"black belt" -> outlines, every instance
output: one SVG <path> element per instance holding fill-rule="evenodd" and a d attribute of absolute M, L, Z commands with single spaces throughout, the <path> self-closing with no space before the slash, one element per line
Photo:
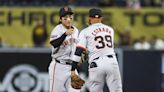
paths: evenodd
<path fill-rule="evenodd" d="M 55 59 L 57 63 L 66 64 L 67 65 L 71 65 L 71 62 L 65 62 L 65 63 L 58 61 L 60 60 Z"/>
<path fill-rule="evenodd" d="M 113 58 L 113 55 L 106 55 L 107 57 L 112 58 Z M 98 57 L 96 58 L 92 59 L 95 60 L 99 59 L 99 57 Z"/>

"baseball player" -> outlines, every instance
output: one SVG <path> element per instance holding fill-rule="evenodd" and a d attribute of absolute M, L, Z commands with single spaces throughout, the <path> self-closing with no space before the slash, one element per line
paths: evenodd
<path fill-rule="evenodd" d="M 60 22 L 53 30 L 51 33 L 50 38 L 50 43 L 52 46 L 52 60 L 49 66 L 49 70 L 50 84 L 50 92 L 80 92 L 80 90 L 76 90 L 72 88 L 71 88 L 70 84 L 71 66 L 71 61 L 70 59 L 73 54 L 75 50 L 77 41 L 78 33 L 78 29 L 74 26 L 73 25 L 73 13 L 70 7 L 66 6 L 62 8 L 61 8 L 59 12 L 60 19 L 59 23 Z"/>
<path fill-rule="evenodd" d="M 73 62 L 72 67 L 72 73 L 77 68 L 77 64 L 79 60 L 80 62 L 81 53 L 85 50 L 87 49 L 89 53 L 89 76 L 88 83 L 87 81 L 88 87 L 90 92 L 103 92 L 104 83 L 106 82 L 110 92 L 122 92 L 122 84 L 119 69 L 118 63 L 115 55 L 114 48 L 114 30 L 110 27 L 101 23 L 102 19 L 102 11 L 99 9 L 94 8 L 89 10 L 89 22 L 90 26 L 82 30 L 79 35 L 79 42 L 78 42 L 74 56 L 72 58 Z"/>

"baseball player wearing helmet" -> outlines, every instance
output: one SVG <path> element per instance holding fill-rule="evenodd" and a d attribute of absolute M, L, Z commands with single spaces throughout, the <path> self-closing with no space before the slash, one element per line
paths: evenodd
<path fill-rule="evenodd" d="M 80 60 L 81 54 L 84 50 L 88 49 L 89 59 L 89 78 L 87 82 L 88 86 L 90 92 L 103 92 L 104 83 L 106 82 L 110 92 L 122 92 L 122 84 L 119 69 L 118 63 L 115 55 L 114 48 L 114 30 L 110 27 L 102 23 L 101 24 L 102 18 L 102 11 L 99 9 L 94 8 L 89 10 L 89 24 L 91 25 L 81 31 L 79 35 L 79 42 L 78 42 L 74 56 L 72 58 L 73 62 L 72 67 L 72 73 L 77 67 L 77 62 L 81 61 Z"/>
<path fill-rule="evenodd" d="M 78 33 L 79 33 L 77 28 L 74 26 L 73 25 L 73 13 L 70 7 L 66 6 L 62 8 L 61 8 L 59 12 L 60 19 L 59 23 L 60 22 L 53 30 L 51 33 L 50 38 L 50 42 L 52 49 L 52 60 L 49 66 L 49 70 L 50 84 L 50 92 L 80 92 L 80 90 L 76 90 L 72 88 L 71 87 L 70 83 L 71 69 L 71 61 L 70 59 L 73 54 L 75 50 L 77 41 Z"/>

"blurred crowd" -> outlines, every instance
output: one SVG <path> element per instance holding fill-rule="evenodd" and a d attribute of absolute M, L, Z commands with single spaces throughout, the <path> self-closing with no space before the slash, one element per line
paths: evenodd
<path fill-rule="evenodd" d="M 103 7 L 110 6 L 123 6 L 134 7 L 138 7 L 143 6 L 141 7 L 150 6 L 154 6 L 152 7 L 157 6 L 157 7 L 160 6 L 164 6 L 164 0 L 0 0 L 0 5 L 3 6 L 60 6 L 66 4 L 72 5 L 75 6 L 99 6 Z"/>
<path fill-rule="evenodd" d="M 37 22 L 32 31 L 32 39 L 34 47 L 47 47 L 45 46 L 47 39 L 48 41 L 48 37 L 47 28 L 42 19 L 38 18 L 37 21 Z"/>
<path fill-rule="evenodd" d="M 60 6 L 66 4 L 72 5 L 75 6 L 98 6 L 105 7 L 116 6 L 134 8 L 138 9 L 142 7 L 152 6 L 155 7 L 163 7 L 164 5 L 164 0 L 0 0 L 0 6 Z M 118 40 L 119 41 L 115 42 L 115 46 L 119 48 L 133 48 L 138 50 L 140 49 L 144 50 L 143 49 L 147 50 L 150 49 L 164 49 L 164 39 L 159 38 L 157 35 L 152 35 L 152 37 L 150 38 L 146 38 L 146 36 L 142 36 L 136 39 L 133 38 L 129 30 L 123 30 L 117 31 L 117 29 L 115 33 L 118 35 Z M 38 20 L 38 21 L 35 28 L 34 26 L 32 37 L 34 47 L 45 47 L 46 41 L 48 40 L 48 36 L 46 27 L 43 23 L 42 21 Z M 7 47 L 8 45 L 4 43 L 2 38 L 0 36 L 0 47 Z"/>
<path fill-rule="evenodd" d="M 118 42 L 115 43 L 116 47 L 123 48 L 132 48 L 138 50 L 148 50 L 153 49 L 160 50 L 164 50 L 164 39 L 162 39 L 155 35 L 153 35 L 149 38 L 148 38 L 145 36 L 140 36 L 140 37 L 135 39 L 133 38 L 132 38 L 130 30 L 125 30 L 120 32 L 116 30 L 115 32 L 119 37 L 119 38 Z"/>
<path fill-rule="evenodd" d="M 124 48 L 140 50 L 164 50 L 164 39 L 162 39 L 155 35 L 152 35 L 149 39 L 144 36 L 140 36 L 140 37 L 136 39 L 135 40 L 132 36 L 130 31 L 128 30 L 119 31 L 115 30 L 115 34 L 118 35 L 118 39 L 115 43 L 115 47 L 118 48 Z M 35 27 L 34 26 L 32 37 L 33 45 L 35 48 L 42 47 L 40 48 L 46 47 L 46 42 L 48 39 L 47 29 L 46 28 L 41 21 L 38 21 L 38 22 Z M 10 47 L 8 46 L 7 45 L 3 43 L 1 36 L 0 38 L 0 47 Z"/>

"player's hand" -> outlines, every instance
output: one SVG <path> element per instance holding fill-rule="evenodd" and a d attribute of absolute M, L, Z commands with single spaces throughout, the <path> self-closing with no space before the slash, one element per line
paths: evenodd
<path fill-rule="evenodd" d="M 74 71 L 71 71 L 71 76 L 77 75 L 76 74 L 75 69 Z"/>
<path fill-rule="evenodd" d="M 69 28 L 65 33 L 67 35 L 71 35 L 74 31 L 74 29 L 73 28 Z"/>

